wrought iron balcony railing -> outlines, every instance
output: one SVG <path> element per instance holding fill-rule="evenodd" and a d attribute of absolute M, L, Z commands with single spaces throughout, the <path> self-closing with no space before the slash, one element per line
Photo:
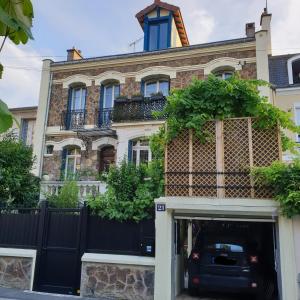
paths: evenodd
<path fill-rule="evenodd" d="M 75 110 L 67 111 L 63 111 L 61 115 L 61 128 L 62 130 L 66 130 L 83 129 L 85 124 L 86 110 L 82 109 L 83 110 Z"/>
<path fill-rule="evenodd" d="M 109 129 L 111 126 L 112 121 L 113 109 L 111 108 L 105 108 L 107 109 L 97 110 L 96 109 L 95 118 L 95 124 L 94 124 L 96 128 L 105 129 Z"/>
<path fill-rule="evenodd" d="M 116 101 L 115 104 L 113 114 L 113 123 L 123 122 L 127 122 L 147 120 L 151 120 L 155 119 L 152 112 L 159 112 L 163 111 L 163 109 L 166 103 L 166 98 L 162 96 L 161 97 L 151 98 L 143 98 L 139 100 L 132 100 Z M 164 117 L 159 118 L 164 120 Z"/>

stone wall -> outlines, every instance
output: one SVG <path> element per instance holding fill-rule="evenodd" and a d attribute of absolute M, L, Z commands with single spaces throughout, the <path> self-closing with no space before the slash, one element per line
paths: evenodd
<path fill-rule="evenodd" d="M 111 299 L 134 300 L 152 300 L 154 297 L 154 266 L 143 266 L 123 265 L 100 263 L 95 263 L 83 262 L 82 266 L 81 285 L 81 296 L 96 297 L 105 297 Z"/>
<path fill-rule="evenodd" d="M 31 278 L 32 272 L 33 262 L 32 258 L 12 257 L 8 257 L 4 256 L 0 258 L 0 286 L 4 287 L 20 289 L 25 290 L 31 290 Z"/>

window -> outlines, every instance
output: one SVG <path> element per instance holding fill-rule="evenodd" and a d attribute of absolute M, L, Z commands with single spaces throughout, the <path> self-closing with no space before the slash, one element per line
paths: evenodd
<path fill-rule="evenodd" d="M 293 83 L 295 84 L 299 84 L 300 82 L 300 59 L 297 60 L 292 63 L 293 77 Z"/>
<path fill-rule="evenodd" d="M 80 87 L 76 87 L 78 88 L 72 88 L 71 102 L 70 105 L 69 110 L 73 110 L 71 111 L 78 110 L 83 110 L 85 109 L 86 93 L 86 88 Z"/>
<path fill-rule="evenodd" d="M 233 76 L 233 71 L 218 71 L 220 72 L 216 72 L 215 75 L 217 77 L 220 79 L 224 80 L 229 78 Z"/>
<path fill-rule="evenodd" d="M 132 161 L 135 165 L 139 165 L 145 163 L 147 164 L 150 160 L 151 162 L 151 153 L 149 144 L 149 140 L 134 140 L 136 141 L 132 141 Z"/>
<path fill-rule="evenodd" d="M 46 154 L 48 155 L 52 155 L 53 153 L 54 146 L 52 145 L 47 145 L 46 148 Z"/>
<path fill-rule="evenodd" d="M 296 125 L 298 125 L 299 127 L 300 123 L 300 106 L 296 106 L 298 107 L 295 107 L 295 121 Z M 297 133 L 296 142 L 299 143 L 300 143 L 300 135 L 298 134 Z"/>
<path fill-rule="evenodd" d="M 145 82 L 144 95 L 145 97 L 149 97 L 153 94 L 160 92 L 165 96 L 168 96 L 169 92 L 169 81 L 167 80 L 153 80 L 151 81 L 147 81 Z"/>
<path fill-rule="evenodd" d="M 114 105 L 114 101 L 120 94 L 120 85 L 118 84 L 112 84 L 108 85 L 105 85 L 104 88 L 103 93 L 104 91 L 103 100 L 103 107 L 101 107 L 105 109 L 108 108 L 112 108 Z"/>
<path fill-rule="evenodd" d="M 33 143 L 34 130 L 35 124 L 35 120 L 27 119 L 22 119 L 21 122 L 21 139 L 26 145 L 31 146 Z"/>
<path fill-rule="evenodd" d="M 65 168 L 64 173 L 65 179 L 68 178 L 73 178 L 76 173 L 80 170 L 81 158 L 81 152 L 79 148 L 73 147 L 71 147 L 66 149 L 65 150 L 66 155 L 65 160 Z"/>
<path fill-rule="evenodd" d="M 158 21 L 153 22 L 149 22 L 148 43 L 145 50 L 151 51 L 163 49 L 167 49 L 168 48 L 170 43 L 169 30 L 169 24 L 168 19 L 167 21 L 163 21 L 157 22 Z"/>

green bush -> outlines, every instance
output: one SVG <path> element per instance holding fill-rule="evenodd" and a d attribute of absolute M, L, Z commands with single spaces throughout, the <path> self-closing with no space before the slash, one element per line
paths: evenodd
<path fill-rule="evenodd" d="M 103 217 L 120 221 L 133 220 L 138 222 L 139 221 L 146 218 L 150 218 L 154 212 L 154 199 L 160 196 L 162 191 L 161 171 L 157 169 L 156 161 L 149 163 L 149 166 L 143 165 L 137 166 L 124 160 L 120 166 L 112 166 L 109 171 L 107 179 L 107 190 L 103 195 L 99 195 L 95 197 L 90 196 L 88 199 L 87 204 L 93 212 Z"/>
<path fill-rule="evenodd" d="M 6 134 L 0 142 L 0 206 L 23 207 L 35 207 L 39 200 L 39 178 L 34 176 L 31 172 L 34 161 L 33 155 L 31 147 L 27 146 L 21 141 L 16 138 L 11 134 Z"/>
<path fill-rule="evenodd" d="M 284 216 L 289 217 L 300 214 L 300 160 L 296 158 L 292 163 L 288 164 L 281 162 L 276 161 L 270 166 L 266 167 L 254 168 L 252 174 L 254 177 L 256 185 L 265 185 L 270 187 L 274 192 L 276 201 L 279 201 L 282 212 Z"/>
<path fill-rule="evenodd" d="M 64 185 L 62 187 L 59 191 L 58 195 L 56 195 L 46 194 L 46 198 L 49 202 L 50 207 L 61 208 L 74 208 L 78 207 L 79 203 L 79 199 L 78 195 L 79 191 L 79 188 L 76 181 L 65 181 Z"/>

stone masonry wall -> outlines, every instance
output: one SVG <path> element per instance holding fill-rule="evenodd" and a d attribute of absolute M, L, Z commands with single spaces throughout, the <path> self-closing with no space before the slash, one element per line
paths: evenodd
<path fill-rule="evenodd" d="M 135 300 L 152 300 L 154 297 L 154 267 L 148 266 L 117 265 L 113 264 L 89 263 L 83 262 L 81 280 L 81 296 L 94 297 L 104 297 L 110 299 Z"/>
<path fill-rule="evenodd" d="M 20 289 L 25 290 L 30 290 L 31 286 L 32 263 L 32 258 L 8 257 L 0 257 L 0 286 L 4 287 Z"/>
<path fill-rule="evenodd" d="M 154 63 L 138 62 L 136 64 L 122 65 L 113 67 L 101 68 L 94 67 L 90 69 L 85 69 L 85 68 L 74 71 L 59 71 L 54 72 L 53 77 L 54 80 L 59 80 L 73 75 L 80 74 L 90 76 L 95 76 L 108 71 L 115 71 L 127 73 L 130 72 L 136 72 L 149 67 L 158 66 L 167 66 L 171 67 L 190 66 L 207 63 L 215 59 L 223 57 L 243 58 L 248 57 L 255 57 L 255 50 L 240 51 L 237 50 L 233 51 L 227 51 L 223 53 L 194 56 L 182 58 L 177 58 L 173 60 L 168 60 Z M 61 122 L 61 115 L 62 111 L 67 109 L 68 95 L 68 89 L 57 83 L 52 85 L 51 92 L 49 112 L 48 122 L 48 126 L 60 126 Z M 93 82 L 91 87 L 87 87 L 87 102 L 86 106 L 87 114 L 87 124 L 94 125 L 95 111 L 99 107 L 100 87 Z M 171 80 L 171 88 L 182 88 L 190 83 L 191 79 L 195 77 L 199 79 L 204 79 L 204 70 L 194 70 L 190 71 L 178 72 L 176 78 Z M 135 77 L 127 77 L 124 84 L 121 85 L 121 95 L 131 96 L 140 93 L 141 89 L 141 83 L 135 81 Z M 242 78 L 249 79 L 256 79 L 256 65 L 254 62 L 249 64 L 245 64 L 240 72 Z"/>

